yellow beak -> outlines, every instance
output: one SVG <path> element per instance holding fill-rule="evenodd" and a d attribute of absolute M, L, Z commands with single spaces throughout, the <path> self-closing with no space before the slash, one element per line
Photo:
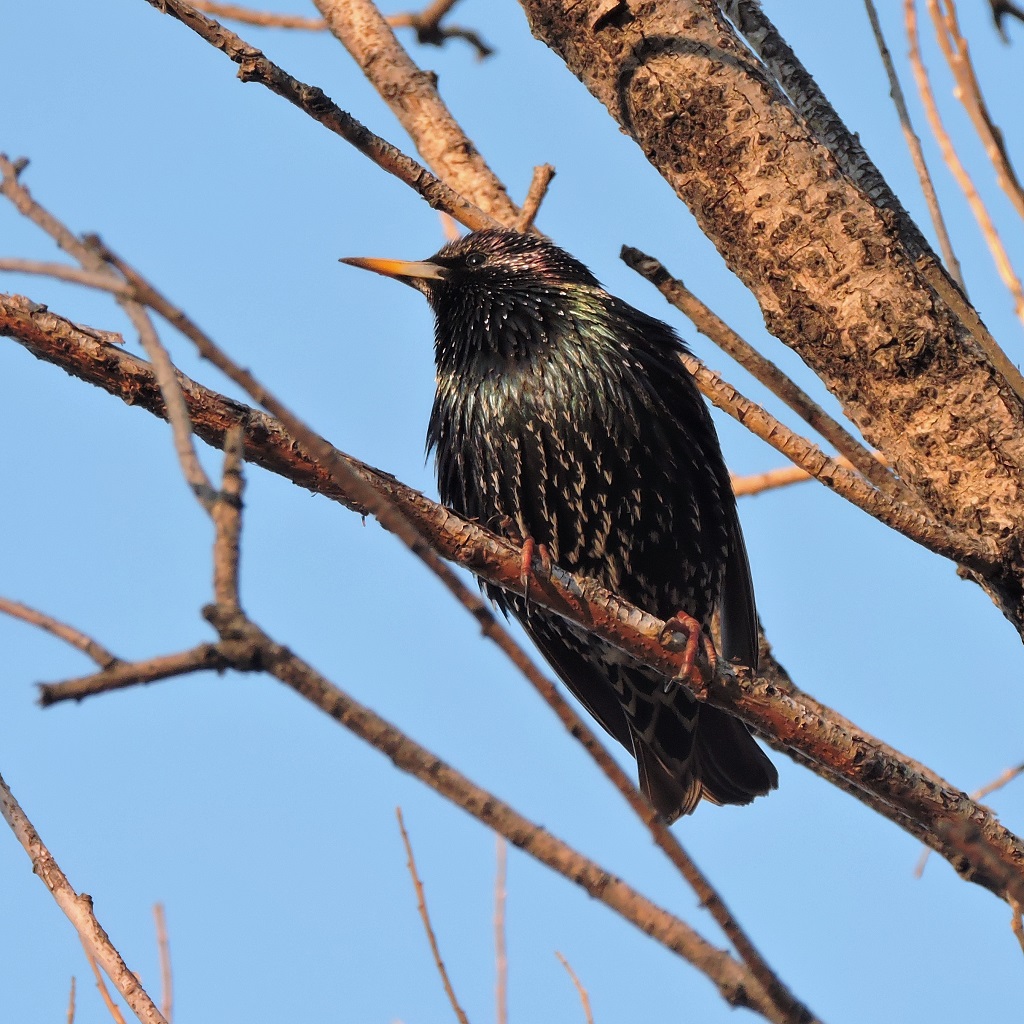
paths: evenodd
<path fill-rule="evenodd" d="M 445 269 L 429 261 L 405 261 L 382 258 L 351 257 L 339 259 L 339 262 L 360 268 L 369 270 L 382 275 L 401 280 L 410 279 L 443 280 L 445 276 Z"/>

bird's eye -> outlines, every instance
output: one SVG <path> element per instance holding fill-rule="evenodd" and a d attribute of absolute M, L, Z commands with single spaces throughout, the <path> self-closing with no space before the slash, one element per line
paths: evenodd
<path fill-rule="evenodd" d="M 481 253 L 471 253 L 465 258 L 465 267 L 472 269 L 480 267 L 486 262 L 485 256 Z"/>

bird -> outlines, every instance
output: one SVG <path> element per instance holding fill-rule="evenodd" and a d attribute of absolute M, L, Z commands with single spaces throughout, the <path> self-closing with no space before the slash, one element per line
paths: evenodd
<path fill-rule="evenodd" d="M 462 236 L 422 262 L 351 256 L 340 261 L 406 283 L 424 294 L 435 316 L 436 389 L 427 432 L 427 454 L 434 453 L 440 501 L 461 516 L 540 551 L 562 569 L 593 578 L 614 594 L 665 620 L 690 617 L 709 637 L 713 615 L 720 613 L 720 656 L 754 670 L 757 666 L 758 624 L 748 559 L 731 484 L 710 414 L 680 356 L 688 350 L 672 328 L 607 292 L 581 261 L 540 235 L 490 228 Z M 568 689 L 609 734 L 636 757 L 640 789 L 667 822 L 692 812 L 702 798 L 716 804 L 745 804 L 777 787 L 777 770 L 739 719 L 705 703 L 611 645 L 519 595 L 481 581 L 485 593 L 504 613 L 515 617 Z"/>

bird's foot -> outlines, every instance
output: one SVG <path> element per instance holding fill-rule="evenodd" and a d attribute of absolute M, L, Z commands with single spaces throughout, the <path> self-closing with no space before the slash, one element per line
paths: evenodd
<path fill-rule="evenodd" d="M 552 569 L 552 560 L 547 545 L 543 543 L 537 544 L 534 538 L 527 536 L 522 543 L 521 580 L 524 592 L 524 599 L 527 611 L 529 610 L 529 602 L 530 582 L 536 571 L 533 565 L 535 555 L 539 556 L 542 572 L 549 577 Z"/>
<path fill-rule="evenodd" d="M 509 540 L 522 547 L 520 580 L 523 588 L 524 612 L 529 615 L 530 581 L 538 574 L 533 564 L 536 555 L 540 560 L 540 570 L 545 576 L 550 577 L 553 561 L 546 543 L 537 543 L 533 537 L 525 534 L 511 517 L 504 516 L 498 524 L 498 531 Z"/>
<path fill-rule="evenodd" d="M 676 684 L 677 679 L 690 678 L 703 684 L 704 680 L 697 663 L 700 654 L 712 674 L 715 670 L 717 659 L 717 653 L 710 637 L 704 630 L 701 623 L 690 614 L 680 611 L 664 623 L 659 639 L 663 643 L 669 643 L 677 630 L 677 626 L 682 626 L 686 636 L 683 652 L 683 662 L 675 679 L 666 679 L 663 689 L 664 694 L 668 694 Z"/>

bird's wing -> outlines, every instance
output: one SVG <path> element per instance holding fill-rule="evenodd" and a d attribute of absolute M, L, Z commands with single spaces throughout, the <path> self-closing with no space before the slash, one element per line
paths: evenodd
<path fill-rule="evenodd" d="M 721 600 L 722 654 L 727 661 L 736 661 L 756 671 L 758 660 L 758 621 L 748 558 L 738 517 L 733 503 L 728 522 L 728 550 Z"/>
<path fill-rule="evenodd" d="M 532 607 L 528 614 L 518 606 L 522 599 L 518 597 L 512 609 L 543 655 L 573 694 L 608 733 L 629 750 L 633 751 L 633 739 L 622 705 L 600 663 L 587 654 L 584 642 L 561 618 Z"/>

